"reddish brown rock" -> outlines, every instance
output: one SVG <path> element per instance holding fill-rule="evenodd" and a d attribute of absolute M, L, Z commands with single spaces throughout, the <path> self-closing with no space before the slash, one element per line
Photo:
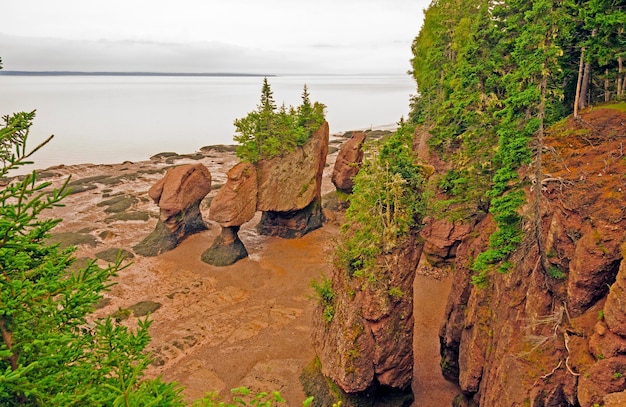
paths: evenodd
<path fill-rule="evenodd" d="M 314 340 L 316 351 L 321 364 L 321 372 L 328 378 L 332 379 L 344 392 L 354 394 L 360 393 L 371 399 L 377 396 L 378 386 L 382 385 L 390 389 L 411 393 L 410 387 L 413 373 L 413 282 L 417 263 L 421 254 L 421 245 L 416 244 L 414 236 L 400 248 L 380 259 L 381 263 L 386 265 L 385 275 L 381 279 L 386 284 L 364 283 L 362 278 L 348 276 L 345 271 L 336 269 L 333 274 L 333 291 L 335 295 L 333 302 L 334 315 L 330 321 L 321 319 L 317 321 Z M 382 403 L 372 405 L 397 405 Z M 349 405 L 363 405 L 357 403 Z M 318 315 L 322 315 L 321 309 Z"/>
<path fill-rule="evenodd" d="M 328 123 L 324 122 L 320 128 L 314 132 L 310 140 L 304 145 L 288 153 L 266 160 L 261 160 L 256 164 L 258 185 L 257 204 L 257 210 L 263 211 L 262 219 L 258 226 L 258 231 L 262 234 L 290 238 L 299 237 L 322 225 L 323 217 L 321 205 L 321 182 L 328 149 L 329 133 Z"/>
<path fill-rule="evenodd" d="M 429 263 L 436 267 L 441 267 L 447 264 L 451 265 L 456 255 L 456 251 L 463 238 L 472 230 L 473 223 L 456 221 L 454 222 L 444 219 L 436 220 L 431 218 L 425 221 L 425 225 L 419 234 L 425 239 L 424 250 L 424 254 Z"/>
<path fill-rule="evenodd" d="M 208 170 L 203 164 L 190 165 L 182 165 L 168 170 L 165 176 L 149 189 L 148 194 L 160 208 L 160 218 L 170 229 L 175 234 L 180 224 L 173 219 L 179 214 L 198 204 L 211 191 L 211 176 Z"/>
<path fill-rule="evenodd" d="M 626 391 L 620 392 L 612 393 L 605 395 L 603 399 L 604 400 L 603 407 L 621 407 L 626 406 Z"/>
<path fill-rule="evenodd" d="M 366 137 L 366 133 L 362 132 L 354 132 L 350 138 L 342 146 L 337 156 L 331 178 L 332 182 L 338 190 L 348 193 L 351 193 L 353 185 L 353 178 L 358 172 L 362 163 L 364 154 L 362 147 Z"/>
<path fill-rule="evenodd" d="M 227 181 L 218 191 L 211 203 L 209 214 L 209 219 L 218 223 L 223 227 L 239 226 L 253 218 L 256 211 L 257 198 L 257 188 L 256 171 L 253 165 L 249 163 L 240 162 L 230 169 L 227 174 Z"/>
<path fill-rule="evenodd" d="M 614 281 L 617 273 L 621 258 L 620 250 L 621 236 L 615 236 L 614 232 L 610 233 L 609 225 L 598 225 L 594 228 L 584 225 L 577 231 L 581 236 L 575 246 L 574 256 L 569 263 L 569 275 L 567 287 L 567 292 L 569 300 L 570 311 L 574 315 L 579 315 L 587 308 L 606 295 L 608 290 L 608 285 Z"/>
<path fill-rule="evenodd" d="M 615 282 L 611 287 L 604 308 L 604 318 L 608 327 L 612 333 L 618 335 L 626 340 L 626 261 L 622 260 Z"/>
<path fill-rule="evenodd" d="M 202 200 L 211 190 L 211 176 L 205 165 L 197 164 L 195 165 L 183 165 L 170 169 L 163 178 L 150 188 L 149 195 L 160 208 L 159 220 L 154 231 L 134 248 L 137 253 L 146 256 L 154 256 L 174 248 L 188 235 L 207 229 L 200 212 L 199 205 Z"/>
<path fill-rule="evenodd" d="M 600 405 L 607 394 L 616 393 L 626 390 L 626 356 L 620 356 L 601 360 L 596 363 L 587 371 L 582 373 L 579 378 L 578 393 L 578 401 L 581 407 L 592 407 L 595 405 Z"/>
<path fill-rule="evenodd" d="M 626 161 L 609 159 L 626 141 L 622 128 L 626 114 L 611 109 L 595 109 L 582 113 L 583 120 L 571 120 L 545 138 L 549 152 L 543 155 L 543 174 L 550 174 L 543 184 L 540 211 L 541 238 L 549 266 L 543 269 L 538 250 L 537 238 L 531 227 L 536 215 L 532 209 L 533 195 L 526 190 L 529 204 L 520 211 L 525 220 L 525 240 L 509 259 L 508 269 L 499 274 L 495 267 L 488 271 L 482 287 L 470 283 L 475 274 L 471 269 L 473 260 L 487 245 L 491 231 L 481 221 L 457 246 L 452 289 L 441 334 L 442 367 L 445 377 L 459 384 L 467 398 L 481 406 L 589 406 L 623 398 L 626 373 L 626 322 L 624 302 L 626 284 L 622 275 L 626 224 L 625 190 L 623 175 L 626 171 Z M 440 258 L 446 256 L 447 244 L 434 244 L 428 249 Z M 585 137 L 563 136 L 584 133 Z M 522 177 L 530 177 L 527 172 L 521 171 Z"/>
<path fill-rule="evenodd" d="M 257 209 L 261 211 L 290 212 L 302 209 L 321 196 L 321 182 L 328 149 L 329 133 L 328 123 L 324 122 L 320 128 L 313 133 L 309 141 L 301 147 L 296 147 L 294 151 L 266 160 L 260 160 L 257 164 L 258 194 Z"/>

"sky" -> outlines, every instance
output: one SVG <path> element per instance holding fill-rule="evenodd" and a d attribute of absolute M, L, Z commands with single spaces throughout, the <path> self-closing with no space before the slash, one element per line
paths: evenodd
<path fill-rule="evenodd" d="M 181 72 L 230 72 L 272 74 L 304 73 L 313 74 L 403 74 L 410 69 L 411 43 L 421 27 L 424 10 L 431 0 L 91 0 L 0 0 L 0 54 L 5 70 L 136 71 Z"/>

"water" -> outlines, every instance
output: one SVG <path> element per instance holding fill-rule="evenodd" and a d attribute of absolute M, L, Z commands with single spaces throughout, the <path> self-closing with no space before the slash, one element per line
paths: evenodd
<path fill-rule="evenodd" d="M 242 117 L 255 108 L 259 101 L 262 79 L 258 77 L 180 77 L 58 76 L 0 76 L 0 114 L 4 115 L 12 112 L 38 110 L 29 139 L 29 146 L 33 147 L 51 134 L 55 135 L 52 142 L 33 156 L 35 166 L 29 166 L 28 170 L 61 164 L 104 163 L 145 160 L 158 152 L 192 153 L 207 145 L 220 144 L 233 144 L 234 119 Z M 299 105 L 304 83 L 308 86 L 311 99 L 325 104 L 331 134 L 351 130 L 393 124 L 408 113 L 409 97 L 416 91 L 411 77 L 406 76 L 285 76 L 268 78 L 277 104 Z"/>

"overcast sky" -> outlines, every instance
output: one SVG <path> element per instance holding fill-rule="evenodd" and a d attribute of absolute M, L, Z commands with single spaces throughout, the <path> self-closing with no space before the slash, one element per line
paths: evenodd
<path fill-rule="evenodd" d="M 212 72 L 220 71 L 265 73 L 404 73 L 410 69 L 411 43 L 421 27 L 424 11 L 431 0 L 90 0 L 2 0 L 0 10 L 0 55 L 6 70 L 157 71 Z"/>

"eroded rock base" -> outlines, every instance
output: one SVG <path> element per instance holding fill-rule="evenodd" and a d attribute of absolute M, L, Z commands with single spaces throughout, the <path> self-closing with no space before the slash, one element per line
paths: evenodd
<path fill-rule="evenodd" d="M 261 235 L 274 236 L 291 239 L 292 238 L 299 238 L 316 229 L 322 226 L 324 218 L 321 205 L 321 200 L 318 198 L 304 208 L 300 210 L 286 212 L 268 211 L 264 211 L 260 221 L 257 226 L 257 230 Z"/>
<path fill-rule="evenodd" d="M 408 407 L 414 402 L 414 396 L 410 387 L 405 390 L 400 390 L 378 385 L 370 388 L 365 391 L 356 393 L 347 393 L 329 379 L 322 374 L 319 359 L 316 358 L 307 366 L 303 370 L 300 377 L 300 381 L 307 396 L 314 396 L 313 407 L 323 407 L 330 406 L 341 400 L 341 407 L 371 407 L 378 406 L 401 407 Z"/>
<path fill-rule="evenodd" d="M 151 233 L 133 248 L 137 254 L 148 257 L 152 257 L 176 248 L 179 244 L 186 236 L 209 229 L 203 221 L 198 208 L 192 208 L 188 213 L 183 215 L 183 221 L 182 225 L 175 234 L 162 220 L 159 220 L 153 232 Z"/>
<path fill-rule="evenodd" d="M 216 237 L 211 247 L 202 253 L 201 260 L 212 265 L 221 267 L 231 265 L 242 259 L 247 257 L 248 253 L 243 243 L 238 236 L 239 226 L 234 226 L 230 227 L 223 227 L 221 234 Z"/>

